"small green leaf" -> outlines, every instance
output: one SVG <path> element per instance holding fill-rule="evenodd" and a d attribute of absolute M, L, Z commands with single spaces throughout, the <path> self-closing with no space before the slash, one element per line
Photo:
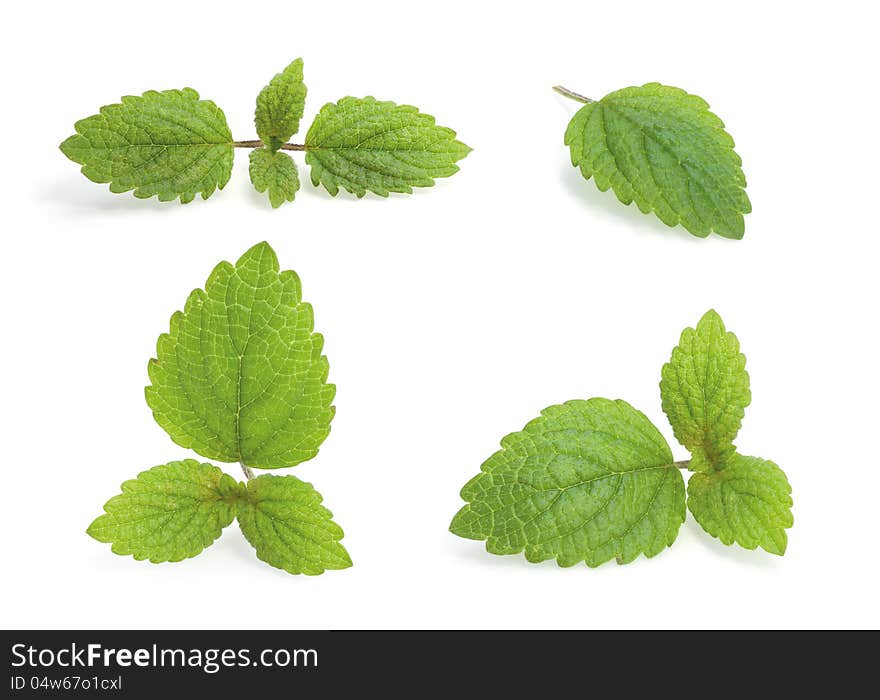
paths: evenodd
<path fill-rule="evenodd" d="M 322 354 L 323 337 L 313 331 L 312 305 L 302 302 L 300 280 L 294 271 L 279 272 L 278 260 L 268 243 L 260 243 L 246 252 L 234 266 L 225 261 L 216 266 L 203 290 L 192 291 L 184 310 L 171 316 L 170 332 L 159 337 L 156 357 L 148 365 L 151 386 L 146 388 L 146 399 L 157 421 L 179 445 L 189 448 L 208 458 L 266 469 L 292 466 L 314 457 L 330 430 L 335 386 L 327 383 L 328 361 Z"/>
<path fill-rule="evenodd" d="M 111 543 L 113 553 L 132 556 L 138 560 L 149 559 L 152 563 L 173 562 L 196 556 L 219 537 L 223 528 L 231 523 L 235 515 L 237 501 L 245 495 L 245 487 L 213 465 L 184 460 L 157 466 L 122 484 L 122 493 L 111 498 L 104 506 L 105 513 L 97 518 L 88 529 L 88 534 L 100 542 Z"/>
<path fill-rule="evenodd" d="M 245 536 L 255 549 L 260 560 L 293 574 L 318 575 L 329 569 L 343 569 L 351 566 L 352 562 L 346 550 L 339 542 L 343 537 L 343 530 L 332 519 L 332 513 L 321 505 L 322 497 L 311 485 L 291 476 L 263 475 L 249 481 L 247 485 L 247 497 L 238 504 L 237 518 Z"/>
<path fill-rule="evenodd" d="M 67 157 L 83 166 L 82 173 L 96 183 L 110 183 L 110 190 L 115 193 L 130 191 L 138 198 L 157 196 L 162 202 L 179 198 L 182 203 L 191 202 L 199 192 L 205 200 L 218 188 L 222 189 L 229 180 L 233 162 L 232 136 L 223 113 L 212 101 L 200 100 L 196 90 L 186 88 L 182 90 L 149 91 L 140 96 L 125 96 L 120 103 L 102 107 L 99 114 L 78 121 L 75 126 L 77 132 L 59 146 Z"/>
<path fill-rule="evenodd" d="M 536 562 L 554 558 L 560 566 L 571 566 L 583 560 L 592 568 L 615 558 L 620 564 L 632 562 L 640 553 L 652 557 L 673 543 L 685 518 L 685 484 L 662 435 L 641 412 L 624 402 L 597 398 L 578 400 L 548 408 L 520 432 L 508 435 L 501 441 L 502 447 L 481 466 L 481 473 L 466 484 L 460 495 L 468 503 L 455 515 L 450 530 L 464 538 L 486 540 L 486 548 L 492 554 L 514 554 L 524 550 L 527 561 Z"/>
<path fill-rule="evenodd" d="M 277 208 L 286 201 L 294 201 L 296 193 L 300 185 L 297 167 L 294 161 L 285 153 L 278 151 L 271 151 L 264 147 L 255 149 L 250 153 L 250 178 L 256 190 L 261 193 L 268 191 L 269 200 L 273 208 Z"/>
<path fill-rule="evenodd" d="M 682 332 L 678 346 L 673 349 L 671 359 L 662 369 L 660 386 L 663 409 L 669 419 L 676 437 L 693 455 L 690 469 L 703 472 L 723 461 L 736 450 L 732 443 L 740 428 L 745 408 L 750 402 L 749 376 L 745 369 L 746 358 L 739 350 L 739 342 L 734 334 L 726 331 L 722 318 L 713 310 L 709 310 L 700 320 L 695 329 L 687 328 Z"/>
<path fill-rule="evenodd" d="M 255 124 L 258 135 L 273 151 L 299 131 L 299 123 L 303 113 L 307 89 L 303 82 L 303 61 L 298 57 L 280 73 L 274 76 L 270 82 L 259 94 L 256 101 Z"/>
<path fill-rule="evenodd" d="M 564 141 L 570 147 L 572 164 L 579 168 L 584 178 L 592 178 L 602 192 L 612 189 L 620 201 L 627 205 L 634 201 L 643 213 L 653 212 L 668 226 L 681 225 L 692 234 L 703 238 L 714 232 L 724 237 L 740 239 L 744 233 L 744 215 L 752 210 L 745 190 L 746 182 L 732 137 L 725 131 L 723 122 L 710 111 L 706 101 L 677 88 L 651 83 L 640 87 L 631 87 L 613 92 L 598 101 L 587 104 L 578 111 L 567 128 Z"/>
<path fill-rule="evenodd" d="M 416 107 L 378 101 L 371 97 L 361 98 L 346 97 L 335 103 L 326 104 L 317 115 L 306 136 L 306 161 L 311 167 L 311 179 L 314 185 L 322 185 L 335 197 L 340 187 L 362 198 L 367 191 L 386 197 L 390 192 L 411 193 L 413 187 L 428 187 L 434 185 L 434 178 L 447 177 L 459 171 L 455 162 L 465 157 L 472 149 L 455 139 L 456 133 L 448 128 L 437 126 L 433 117 L 419 112 Z"/>
<path fill-rule="evenodd" d="M 793 526 L 791 488 L 783 471 L 774 463 L 760 458 L 743 456 L 736 454 L 716 472 L 693 474 L 688 483 L 688 508 L 705 531 L 727 545 L 736 543 L 747 549 L 761 548 L 773 554 L 783 555 L 786 549 L 787 537 L 785 530 Z"/>

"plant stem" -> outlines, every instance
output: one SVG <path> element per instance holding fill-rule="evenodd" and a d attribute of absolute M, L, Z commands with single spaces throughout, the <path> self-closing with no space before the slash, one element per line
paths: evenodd
<path fill-rule="evenodd" d="M 690 460 L 685 460 L 683 461 L 678 461 L 673 463 L 673 467 L 674 466 L 680 469 L 687 469 L 689 468 Z"/>
<path fill-rule="evenodd" d="M 553 90 L 562 95 L 569 98 L 585 104 L 589 104 L 595 102 L 595 100 L 570 90 L 562 86 L 558 85 L 553 87 Z"/>
<path fill-rule="evenodd" d="M 232 146 L 238 148 L 259 148 L 265 145 L 261 140 L 257 139 L 258 140 L 233 141 Z M 287 143 L 280 146 L 280 150 L 297 151 L 306 151 L 307 147 L 303 144 Z"/>
<path fill-rule="evenodd" d="M 245 475 L 247 480 L 249 481 L 255 477 L 250 467 L 243 464 L 243 462 L 239 462 L 242 469 Z"/>

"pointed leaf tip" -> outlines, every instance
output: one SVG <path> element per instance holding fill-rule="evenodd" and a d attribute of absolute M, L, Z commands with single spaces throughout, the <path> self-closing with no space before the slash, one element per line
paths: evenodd
<path fill-rule="evenodd" d="M 725 328 L 723 320 L 718 312 L 713 309 L 709 309 L 709 310 L 705 312 L 698 322 L 698 327 L 700 324 L 712 322 L 719 324 L 723 330 Z"/>
<path fill-rule="evenodd" d="M 237 268 L 255 261 L 260 269 L 271 269 L 277 272 L 280 268 L 276 253 L 267 241 L 263 241 L 254 245 L 243 254 L 237 261 L 235 267 Z"/>

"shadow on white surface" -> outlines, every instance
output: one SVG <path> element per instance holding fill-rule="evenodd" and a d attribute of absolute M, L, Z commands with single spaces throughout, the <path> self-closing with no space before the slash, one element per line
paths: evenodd
<path fill-rule="evenodd" d="M 32 194 L 33 199 L 45 205 L 47 201 L 66 209 L 74 211 L 119 211 L 136 210 L 159 211 L 172 209 L 181 206 L 177 200 L 170 202 L 160 202 L 157 198 L 139 199 L 128 193 L 112 193 L 106 184 L 93 183 L 76 172 L 71 175 L 58 177 L 48 182 L 43 182 Z M 199 196 L 190 205 L 204 204 Z"/>
<path fill-rule="evenodd" d="M 689 517 L 682 528 L 690 535 L 687 539 L 696 540 L 704 549 L 710 550 L 713 555 L 735 564 L 748 566 L 756 569 L 769 570 L 777 569 L 783 558 L 768 553 L 761 549 L 753 550 L 748 550 L 736 545 L 725 545 L 719 540 L 706 533 L 696 521 Z"/>
<path fill-rule="evenodd" d="M 561 183 L 571 196 L 590 208 L 625 224 L 629 231 L 637 235 L 642 235 L 674 237 L 682 241 L 688 241 L 699 243 L 703 240 L 689 233 L 681 226 L 669 227 L 652 214 L 643 214 L 634 203 L 626 205 L 619 201 L 611 189 L 602 193 L 592 180 L 585 180 L 578 169 L 571 166 L 563 167 L 560 178 Z M 714 234 L 709 234 L 713 238 L 720 238 Z"/>
<path fill-rule="evenodd" d="M 246 566 L 275 571 L 287 576 L 286 572 L 276 569 L 261 561 L 257 558 L 255 550 L 245 538 L 236 522 L 233 523 L 225 528 L 222 536 L 210 546 L 215 551 L 216 555 L 222 557 L 230 568 L 235 567 Z"/>
<path fill-rule="evenodd" d="M 588 567 L 583 561 L 570 567 L 559 566 L 553 558 L 539 563 L 532 563 L 527 561 L 523 553 L 511 555 L 494 555 L 486 551 L 484 542 L 473 541 L 474 547 L 455 548 L 451 555 L 468 563 L 480 564 L 486 567 L 492 567 L 499 572 L 515 570 L 524 571 L 530 571 L 536 574 L 543 571 L 542 575 L 579 575 L 575 572 L 588 576 L 595 576 L 618 572 L 622 570 L 636 568 L 640 565 L 647 565 L 653 561 L 641 556 L 629 564 L 621 566 L 612 561 L 593 568 Z"/>

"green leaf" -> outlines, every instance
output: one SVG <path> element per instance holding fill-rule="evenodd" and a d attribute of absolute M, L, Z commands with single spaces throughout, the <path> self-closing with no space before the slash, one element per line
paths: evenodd
<path fill-rule="evenodd" d="M 307 89 L 303 82 L 303 61 L 298 57 L 280 73 L 274 76 L 270 82 L 259 94 L 256 101 L 255 124 L 258 135 L 273 151 L 299 131 L 299 123 L 303 114 Z"/>
<path fill-rule="evenodd" d="M 700 320 L 695 329 L 687 328 L 682 332 L 678 346 L 673 349 L 671 359 L 662 369 L 660 386 L 663 409 L 669 419 L 676 437 L 693 455 L 690 469 L 698 471 L 709 470 L 735 452 L 732 442 L 740 428 L 745 408 L 750 402 L 749 376 L 745 369 L 746 358 L 739 350 L 739 342 L 734 334 L 726 331 L 722 318 L 713 310 L 709 310 Z"/>
<path fill-rule="evenodd" d="M 709 473 L 694 473 L 688 483 L 688 508 L 704 530 L 728 546 L 734 542 L 747 549 L 761 547 L 768 552 L 782 556 L 786 550 L 787 538 L 785 529 L 793 526 L 791 488 L 783 471 L 775 463 L 758 458 L 735 454 L 720 470 Z"/>
<path fill-rule="evenodd" d="M 243 534 L 255 549 L 260 560 L 293 574 L 318 575 L 329 569 L 343 569 L 351 566 L 351 559 L 339 541 L 343 538 L 343 530 L 332 520 L 332 513 L 321 505 L 322 497 L 311 485 L 291 476 L 263 475 L 249 481 L 247 485 L 247 498 L 239 502 L 237 515 Z"/>
<path fill-rule="evenodd" d="M 740 239 L 744 233 L 743 215 L 752 211 L 745 189 L 746 182 L 732 137 L 725 131 L 723 122 L 709 110 L 706 101 L 677 88 L 652 83 L 619 90 L 581 108 L 572 119 L 565 133 L 565 144 L 570 147 L 572 163 L 587 180 L 592 177 L 601 192 L 612 188 L 620 201 L 627 205 L 634 201 L 643 213 L 654 212 L 668 227 L 680 224 L 692 234 L 704 237 L 714 232 L 724 237 Z"/>
<path fill-rule="evenodd" d="M 322 354 L 323 336 L 313 332 L 313 307 L 301 300 L 301 282 L 294 271 L 279 272 L 278 258 L 267 243 L 260 243 L 246 252 L 234 266 L 225 261 L 216 266 L 203 290 L 192 291 L 184 310 L 171 316 L 170 333 L 159 336 L 156 359 L 149 361 L 150 386 L 146 388 L 146 399 L 157 421 L 177 443 L 209 458 L 261 468 L 289 467 L 314 457 L 330 430 L 335 386 L 327 383 L 328 361 Z"/>
<path fill-rule="evenodd" d="M 250 166 L 249 171 L 251 180 L 256 190 L 261 193 L 268 191 L 269 200 L 273 208 L 277 208 L 286 201 L 294 201 L 296 192 L 300 185 L 297 167 L 294 161 L 285 153 L 278 151 L 271 151 L 264 147 L 255 149 L 250 153 Z"/>
<path fill-rule="evenodd" d="M 122 484 L 122 493 L 111 498 L 104 506 L 105 513 L 94 520 L 86 532 L 98 541 L 112 544 L 112 552 L 122 555 L 133 555 L 136 560 L 148 559 L 154 563 L 178 561 L 195 556 L 220 536 L 222 529 L 231 523 L 235 515 L 237 501 L 245 495 L 245 487 L 213 465 L 184 460 L 157 466 Z"/>
<path fill-rule="evenodd" d="M 433 117 L 419 112 L 416 107 L 378 101 L 371 97 L 361 98 L 345 97 L 335 104 L 326 104 L 317 115 L 306 136 L 306 161 L 311 167 L 311 179 L 314 185 L 323 185 L 331 195 L 336 195 L 340 187 L 362 198 L 367 191 L 386 197 L 390 192 L 411 193 L 413 187 L 428 187 L 434 185 L 434 178 L 450 176 L 458 171 L 455 162 L 465 157 L 472 149 L 455 139 L 455 132 L 448 128 L 437 126 Z"/>
<path fill-rule="evenodd" d="M 229 180 L 233 162 L 232 136 L 223 113 L 212 101 L 200 100 L 196 90 L 186 88 L 182 90 L 149 91 L 140 96 L 125 96 L 120 103 L 102 107 L 99 113 L 75 123 L 76 133 L 61 144 L 60 148 L 67 157 L 83 166 L 82 173 L 96 183 L 110 183 L 110 190 L 115 193 L 131 191 L 138 198 L 157 196 L 162 202 L 179 198 L 182 203 L 191 202 L 199 192 L 205 200 L 218 188 L 222 189 Z"/>
<path fill-rule="evenodd" d="M 502 447 L 481 466 L 481 473 L 465 485 L 460 496 L 469 503 L 458 512 L 449 529 L 464 538 L 486 540 L 486 548 L 492 554 L 513 554 L 525 550 L 525 556 L 532 563 L 554 558 L 560 566 L 571 566 L 583 560 L 592 568 L 614 558 L 621 564 L 631 562 L 641 553 L 651 558 L 673 543 L 685 516 L 685 484 L 662 435 L 642 413 L 625 402 L 595 398 L 572 401 L 546 409 L 520 432 L 507 435 L 501 442 Z"/>

